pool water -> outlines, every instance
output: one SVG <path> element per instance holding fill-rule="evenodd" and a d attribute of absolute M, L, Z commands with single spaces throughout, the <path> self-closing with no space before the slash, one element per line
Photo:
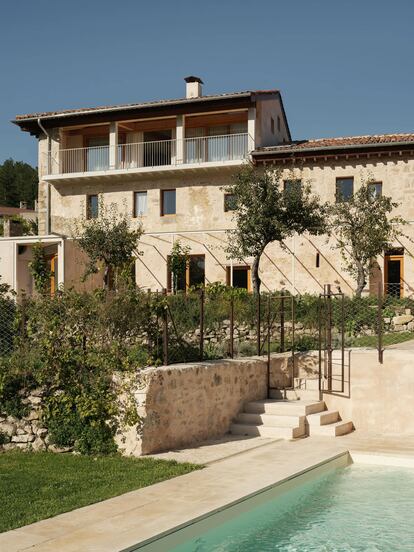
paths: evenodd
<path fill-rule="evenodd" d="M 174 548 L 167 548 L 171 552 L 267 552 L 273 551 L 300 552 L 385 552 L 414 551 L 414 470 L 390 467 L 352 465 L 331 471 L 222 524 L 218 521 L 214 528 Z"/>

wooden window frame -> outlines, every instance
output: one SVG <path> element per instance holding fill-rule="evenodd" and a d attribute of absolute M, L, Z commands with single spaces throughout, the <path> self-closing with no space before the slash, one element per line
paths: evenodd
<path fill-rule="evenodd" d="M 400 298 L 404 298 L 404 249 L 402 252 L 393 254 L 394 253 L 389 253 L 385 252 L 384 255 L 384 295 L 388 295 L 388 291 L 387 287 L 389 283 L 388 280 L 388 261 L 400 261 Z"/>
<path fill-rule="evenodd" d="M 161 217 L 165 217 L 176 216 L 177 212 L 177 190 L 176 188 L 173 188 L 169 189 L 164 189 L 160 190 L 160 215 Z M 175 213 L 169 213 L 165 214 L 164 211 L 164 193 L 167 192 L 171 192 L 174 191 L 175 193 L 175 204 L 176 202 L 175 209 Z"/>
<path fill-rule="evenodd" d="M 167 291 L 171 293 L 172 291 L 172 273 L 170 267 L 170 254 L 167 257 Z M 178 290 L 183 291 L 186 293 L 190 287 L 190 262 L 188 262 L 186 267 L 185 278 L 185 290 Z M 204 261 L 204 286 L 205 284 L 205 254 L 200 253 L 200 254 L 195 253 L 188 255 L 188 260 L 195 257 L 203 257 Z"/>
<path fill-rule="evenodd" d="M 252 289 L 251 270 L 251 266 L 249 265 L 233 265 L 233 267 L 229 266 L 226 267 L 226 284 L 231 287 L 233 287 L 231 279 L 231 273 L 233 269 L 233 276 L 235 270 L 246 270 L 247 272 L 247 292 L 251 293 Z M 238 288 L 241 289 L 246 289 L 244 288 Z"/>

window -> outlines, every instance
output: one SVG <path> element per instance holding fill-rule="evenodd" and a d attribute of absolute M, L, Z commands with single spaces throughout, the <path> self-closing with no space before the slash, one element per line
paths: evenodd
<path fill-rule="evenodd" d="M 276 133 L 275 132 L 275 122 L 273 117 L 272 116 L 270 120 L 271 130 L 272 134 Z"/>
<path fill-rule="evenodd" d="M 319 268 L 320 266 L 320 254 L 318 251 L 316 254 L 316 268 Z"/>
<path fill-rule="evenodd" d="M 354 179 L 351 177 L 344 178 L 336 178 L 336 202 L 345 202 L 350 200 L 353 194 L 353 189 Z"/>
<path fill-rule="evenodd" d="M 374 199 L 380 197 L 382 194 L 382 182 L 369 182 L 368 185 L 368 190 L 371 191 L 373 200 Z"/>
<path fill-rule="evenodd" d="M 189 287 L 196 286 L 203 286 L 205 282 L 205 255 L 189 255 L 187 265 L 184 273 L 178 277 L 177 288 L 178 291 L 186 291 Z M 170 258 L 168 255 L 167 264 L 167 274 L 168 290 L 171 291 L 173 287 L 172 276 L 170 265 Z"/>
<path fill-rule="evenodd" d="M 135 192 L 134 195 L 134 217 L 139 217 L 146 214 L 147 212 L 147 194 L 146 190 L 141 192 Z"/>
<path fill-rule="evenodd" d="M 188 287 L 199 285 L 204 285 L 205 279 L 205 255 L 191 255 L 189 259 L 187 270 L 187 283 Z"/>
<path fill-rule="evenodd" d="M 231 285 L 232 287 L 246 289 L 247 291 L 251 291 L 251 271 L 250 266 L 235 266 L 231 267 L 226 267 L 226 277 L 227 285 Z"/>
<path fill-rule="evenodd" d="M 300 192 L 302 183 L 303 182 L 299 179 L 291 179 L 289 180 L 285 180 L 283 184 L 284 188 L 284 192 L 288 193 L 293 192 Z"/>
<path fill-rule="evenodd" d="M 277 124 L 278 130 L 280 133 L 281 129 L 281 120 L 279 115 L 277 118 Z"/>
<path fill-rule="evenodd" d="M 90 195 L 88 196 L 87 197 L 87 218 L 89 219 L 93 219 L 98 217 L 99 211 L 99 204 L 98 195 Z"/>
<path fill-rule="evenodd" d="M 236 208 L 236 197 L 234 194 L 226 193 L 224 196 L 224 210 L 225 212 L 234 211 Z"/>
<path fill-rule="evenodd" d="M 161 216 L 172 215 L 176 214 L 176 189 L 172 190 L 161 190 Z"/>

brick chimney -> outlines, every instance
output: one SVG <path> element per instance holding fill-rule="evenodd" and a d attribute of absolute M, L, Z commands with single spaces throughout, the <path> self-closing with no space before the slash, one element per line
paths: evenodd
<path fill-rule="evenodd" d="M 184 79 L 186 83 L 186 98 L 197 98 L 202 96 L 202 85 L 204 84 L 202 80 L 198 77 L 194 76 L 189 76 Z"/>

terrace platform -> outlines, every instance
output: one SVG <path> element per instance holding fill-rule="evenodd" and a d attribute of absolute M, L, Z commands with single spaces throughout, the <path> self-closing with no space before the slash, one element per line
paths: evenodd
<path fill-rule="evenodd" d="M 210 441 L 191 449 L 155 455 L 159 457 L 203 463 L 210 462 L 204 470 L 198 471 L 67 513 L 18 529 L 0 534 L 0 549 L 10 552 L 30 551 L 35 552 L 79 552 L 109 552 L 134 550 L 136 545 L 178 526 L 183 526 L 214 511 L 234 503 L 247 496 L 251 496 L 266 488 L 305 472 L 330 460 L 348 455 L 348 451 L 372 456 L 387 455 L 391 458 L 397 456 L 414 460 L 414 437 L 379 436 L 355 432 L 349 435 L 333 439 L 318 436 L 292 441 L 268 441 L 261 439 L 236 440 L 232 437 L 214 442 Z"/>

